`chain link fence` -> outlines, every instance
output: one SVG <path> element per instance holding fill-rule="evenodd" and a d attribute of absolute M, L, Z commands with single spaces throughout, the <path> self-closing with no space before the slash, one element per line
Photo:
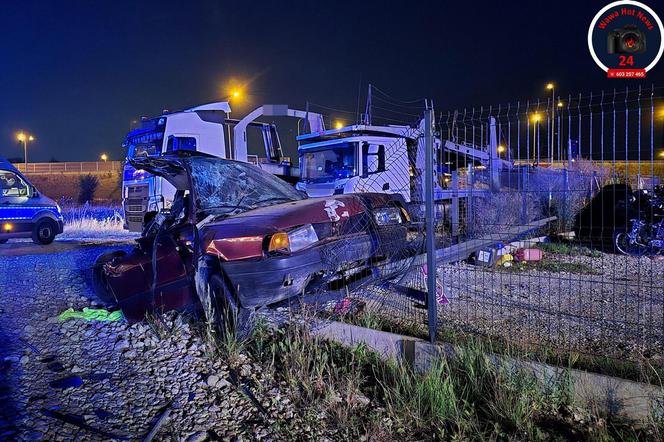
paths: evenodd
<path fill-rule="evenodd" d="M 664 332 L 664 98 L 662 89 L 650 87 L 572 96 L 553 96 L 546 100 L 438 113 L 430 130 L 425 130 L 425 117 L 432 113 L 421 109 L 419 124 L 409 123 L 408 178 L 394 170 L 411 194 L 406 206 L 416 222 L 408 234 L 413 241 L 389 262 L 393 270 L 353 289 L 350 295 L 363 305 L 362 325 L 438 340 L 454 340 L 462 336 L 478 336 L 506 347 L 564 357 L 583 355 L 661 366 Z M 426 232 L 434 233 L 435 288 L 428 279 Z M 379 174 L 352 190 L 359 192 L 375 191 Z M 429 200 L 425 197 L 426 166 L 431 168 L 433 183 Z M 393 155 L 385 156 L 385 170 L 392 170 Z M 430 207 L 433 224 L 427 228 L 426 206 Z M 386 146 L 386 152 L 402 152 L 395 146 Z M 426 162 L 427 142 L 432 161 Z"/>

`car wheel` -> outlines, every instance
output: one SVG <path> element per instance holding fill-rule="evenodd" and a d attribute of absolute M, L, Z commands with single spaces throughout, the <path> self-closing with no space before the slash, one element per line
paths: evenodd
<path fill-rule="evenodd" d="M 114 251 L 112 252 L 108 252 L 98 256 L 93 266 L 92 281 L 94 290 L 96 295 L 102 303 L 109 305 L 114 305 L 116 301 L 108 285 L 103 268 L 103 265 L 111 261 L 115 258 L 125 256 L 127 252 L 121 251 Z"/>
<path fill-rule="evenodd" d="M 44 219 L 37 222 L 33 229 L 32 235 L 32 239 L 34 243 L 43 245 L 47 245 L 52 243 L 55 238 L 56 234 L 56 225 L 52 220 L 48 219 Z"/>
<path fill-rule="evenodd" d="M 237 340 L 246 338 L 251 334 L 251 312 L 240 305 L 231 289 L 229 287 L 221 274 L 215 274 L 210 279 L 210 289 L 215 310 L 214 315 L 215 325 L 220 333 L 224 335 L 234 335 Z"/>

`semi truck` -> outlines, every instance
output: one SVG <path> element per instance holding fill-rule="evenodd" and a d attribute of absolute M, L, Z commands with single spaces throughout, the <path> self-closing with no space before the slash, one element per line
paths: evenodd
<path fill-rule="evenodd" d="M 170 206 L 176 190 L 165 180 L 133 167 L 128 160 L 135 158 L 158 156 L 184 150 L 199 151 L 221 158 L 249 162 L 267 171 L 294 183 L 297 179 L 298 170 L 291 167 L 290 159 L 283 155 L 275 124 L 255 121 L 258 116 L 286 116 L 304 119 L 306 128 L 318 131 L 324 130 L 323 118 L 318 114 L 292 109 L 285 105 L 263 105 L 241 120 L 230 118 L 231 108 L 229 102 L 214 102 L 175 112 L 166 112 L 158 117 L 142 119 L 140 127 L 127 133 L 123 146 L 126 150 L 126 159 L 123 172 L 123 207 L 125 215 L 125 228 L 131 231 L 141 232 L 145 214 Z M 265 156 L 250 154 L 248 128 L 257 131 L 262 142 Z"/>

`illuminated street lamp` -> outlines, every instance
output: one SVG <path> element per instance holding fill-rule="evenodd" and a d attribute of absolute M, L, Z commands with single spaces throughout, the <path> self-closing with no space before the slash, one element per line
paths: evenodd
<path fill-rule="evenodd" d="M 102 153 L 100 157 L 101 160 L 105 162 L 108 160 L 108 157 L 106 153 Z"/>
<path fill-rule="evenodd" d="M 24 150 L 24 159 L 25 169 L 27 173 L 27 143 L 35 140 L 35 137 L 22 131 L 21 131 L 16 134 L 16 138 L 19 142 L 23 144 Z"/>
<path fill-rule="evenodd" d="M 334 128 L 338 130 L 343 128 L 344 127 L 344 123 L 342 121 L 338 120 L 334 122 Z"/>
<path fill-rule="evenodd" d="M 503 154 L 506 150 L 505 146 L 503 145 L 498 145 L 497 150 L 498 154 Z"/>
<path fill-rule="evenodd" d="M 232 86 L 226 89 L 228 95 L 224 96 L 224 100 L 230 103 L 232 101 L 234 105 L 243 100 L 244 91 L 242 87 L 234 87 Z M 231 144 L 231 131 L 229 128 L 228 133 L 228 140 L 227 142 L 229 147 Z M 231 112 L 229 111 L 226 116 L 229 117 Z"/>

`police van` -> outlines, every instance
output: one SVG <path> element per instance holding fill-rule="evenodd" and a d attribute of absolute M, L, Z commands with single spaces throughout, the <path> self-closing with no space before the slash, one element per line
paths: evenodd
<path fill-rule="evenodd" d="M 31 238 L 35 243 L 44 245 L 52 243 L 55 236 L 63 232 L 63 217 L 60 208 L 55 201 L 39 193 L 35 187 L 9 162 L 0 157 L 0 244 L 6 243 L 10 238 Z"/>

